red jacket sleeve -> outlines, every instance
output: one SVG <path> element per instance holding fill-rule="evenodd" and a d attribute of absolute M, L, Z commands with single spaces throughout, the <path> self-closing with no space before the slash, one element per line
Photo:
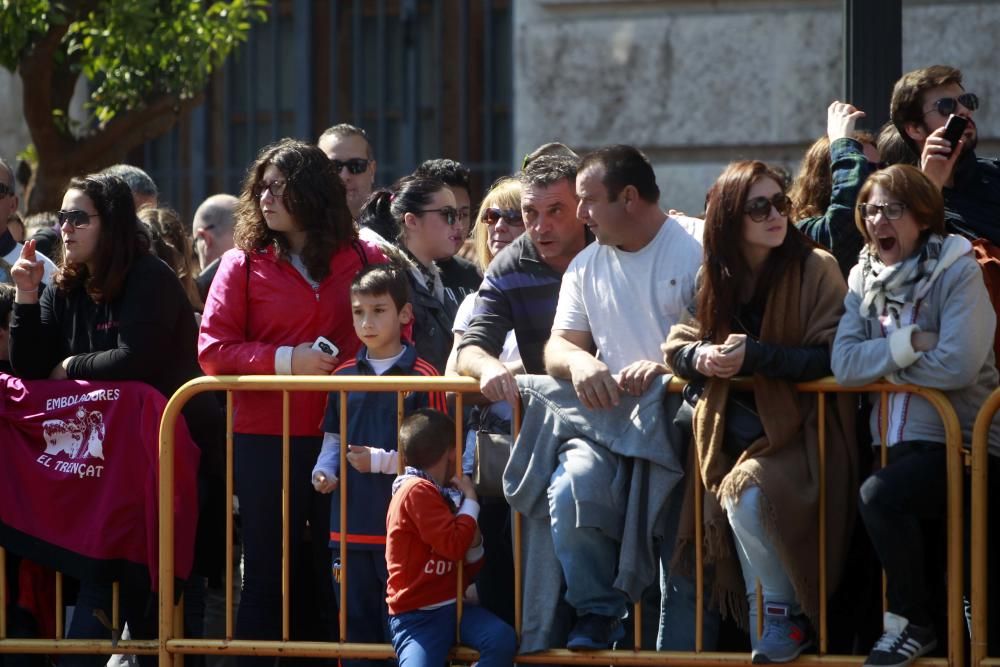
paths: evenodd
<path fill-rule="evenodd" d="M 198 342 L 198 358 L 203 371 L 209 375 L 234 374 L 273 374 L 275 370 L 274 360 L 278 345 L 274 344 L 247 340 L 248 317 L 247 308 L 248 296 L 247 265 L 248 255 L 237 249 L 224 254 L 206 300 Z"/>
<path fill-rule="evenodd" d="M 404 502 L 404 512 L 418 522 L 418 528 L 421 539 L 426 543 L 438 554 L 452 561 L 462 561 L 473 540 L 477 524 L 472 517 L 464 514 L 454 515 L 431 483 L 418 483 L 410 491 Z"/>

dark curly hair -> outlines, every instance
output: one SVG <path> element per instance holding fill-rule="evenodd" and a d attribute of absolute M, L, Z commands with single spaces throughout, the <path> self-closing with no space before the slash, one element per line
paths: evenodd
<path fill-rule="evenodd" d="M 121 294 L 126 276 L 138 256 L 149 251 L 149 239 L 145 232 L 141 230 L 130 188 L 124 180 L 117 176 L 101 173 L 72 179 L 66 190 L 80 190 L 91 200 L 99 216 L 100 225 L 93 276 L 86 265 L 70 263 L 65 258 L 53 282 L 60 292 L 67 293 L 81 285 L 95 302 L 111 302 Z"/>
<path fill-rule="evenodd" d="M 259 198 L 254 197 L 253 190 L 261 181 L 267 166 L 272 164 L 280 170 L 287 182 L 282 202 L 307 235 L 301 258 L 313 280 L 321 281 L 330 273 L 330 259 L 334 253 L 357 237 L 350 211 L 347 204 L 345 188 L 329 159 L 317 146 L 286 138 L 263 148 L 245 177 L 236 212 L 236 221 L 234 229 L 234 245 L 246 252 L 260 251 L 273 246 L 280 257 L 286 257 L 290 246 L 284 234 L 268 227 L 259 206 Z"/>

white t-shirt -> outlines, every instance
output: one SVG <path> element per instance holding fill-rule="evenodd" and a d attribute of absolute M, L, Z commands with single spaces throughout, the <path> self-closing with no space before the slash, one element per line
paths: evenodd
<path fill-rule="evenodd" d="M 671 326 L 681 320 L 694 294 L 696 276 L 702 262 L 702 220 L 677 216 L 667 218 L 651 242 L 637 252 L 625 252 L 613 246 L 591 244 L 573 259 L 563 277 L 552 329 L 589 332 L 593 338 L 599 355 L 613 375 L 637 360 L 661 361 L 663 355 L 660 348 Z"/>
<path fill-rule="evenodd" d="M 472 322 L 477 293 L 468 294 L 458 308 L 452 328 L 453 333 L 464 334 Z M 499 359 L 502 363 L 517 362 L 521 361 L 514 330 L 507 331 L 505 341 Z"/>
<path fill-rule="evenodd" d="M 9 271 L 20 257 L 23 244 L 17 243 L 10 253 L 0 259 L 0 282 L 6 282 L 13 283 L 12 277 L 9 275 Z M 42 262 L 43 266 L 43 272 L 42 283 L 46 285 L 51 285 L 53 275 L 57 268 L 51 260 L 41 253 L 36 251 L 36 259 Z"/>

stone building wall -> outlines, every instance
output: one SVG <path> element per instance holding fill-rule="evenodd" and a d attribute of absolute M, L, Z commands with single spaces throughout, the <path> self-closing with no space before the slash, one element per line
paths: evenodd
<path fill-rule="evenodd" d="M 515 164 L 527 152 L 545 141 L 559 140 L 581 151 L 611 143 L 630 143 L 643 149 L 655 164 L 665 206 L 700 212 L 706 189 L 730 159 L 757 158 L 775 162 L 793 171 L 807 146 L 825 131 L 827 105 L 841 94 L 844 61 L 842 1 L 693 1 L 519 0 L 514 3 Z M 967 89 L 978 93 L 984 103 L 977 114 L 981 155 L 1000 155 L 1000 105 L 992 102 L 1000 98 L 1000 2 L 944 2 L 903 1 L 903 71 L 941 62 L 962 68 Z M 878 116 L 887 121 L 887 109 Z"/>

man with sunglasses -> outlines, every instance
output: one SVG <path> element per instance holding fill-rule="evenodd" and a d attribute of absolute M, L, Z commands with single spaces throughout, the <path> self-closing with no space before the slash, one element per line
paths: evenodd
<path fill-rule="evenodd" d="M 23 244 L 16 241 L 8 228 L 8 222 L 12 214 L 17 211 L 19 201 L 15 191 L 15 180 L 13 171 L 4 160 L 0 157 L 0 282 L 13 283 L 10 272 L 11 268 L 20 257 Z M 36 250 L 34 261 L 42 263 L 44 269 L 42 282 L 50 285 L 52 276 L 57 268 L 53 262 Z"/>
<path fill-rule="evenodd" d="M 364 203 L 371 194 L 377 167 L 373 149 L 365 131 L 355 126 L 345 123 L 341 123 L 333 126 L 324 131 L 317 142 L 318 146 L 334 164 L 335 169 L 345 185 L 348 206 L 352 216 L 356 221 Z M 387 237 L 383 240 L 375 240 L 381 244 L 394 239 Z"/>
<path fill-rule="evenodd" d="M 946 210 L 946 221 L 950 231 L 960 233 L 972 239 L 985 238 L 995 245 L 1000 245 L 1000 160 L 977 158 L 974 150 L 978 140 L 976 124 L 973 115 L 979 105 L 978 96 L 963 89 L 961 70 L 945 65 L 937 65 L 905 73 L 895 84 L 890 107 L 892 121 L 908 145 L 920 156 L 921 170 L 942 189 Z M 957 146 L 953 146 L 944 138 L 945 126 L 952 115 L 967 119 L 968 124 Z"/>

